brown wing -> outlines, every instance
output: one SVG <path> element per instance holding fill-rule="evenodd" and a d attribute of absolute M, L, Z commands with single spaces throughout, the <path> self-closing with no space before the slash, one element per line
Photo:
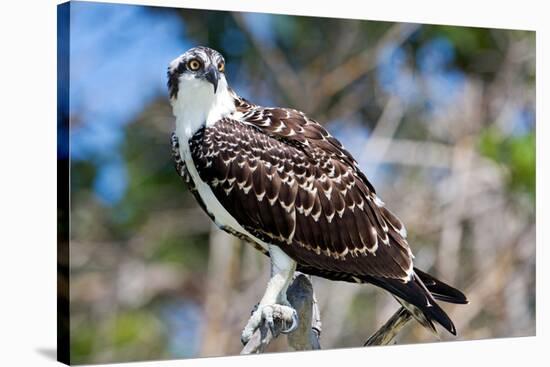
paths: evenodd
<path fill-rule="evenodd" d="M 248 108 L 242 118 L 243 122 L 259 127 L 265 133 L 276 139 L 299 146 L 306 152 L 312 149 L 320 150 L 332 158 L 352 167 L 356 175 L 360 177 L 372 193 L 375 193 L 375 189 L 364 174 L 359 169 L 357 163 L 350 153 L 345 149 L 339 141 L 335 138 L 321 125 L 315 121 L 309 118 L 302 112 L 297 110 L 285 108 L 265 108 L 254 106 L 246 105 L 247 101 L 243 101 Z"/>
<path fill-rule="evenodd" d="M 217 198 L 228 211 L 243 227 L 262 240 L 277 245 L 298 263 L 313 269 L 339 272 L 357 276 L 366 275 L 404 279 L 412 275 L 412 256 L 404 235 L 404 228 L 400 221 L 385 208 L 349 153 L 318 124 L 293 110 L 264 110 L 261 116 L 250 113 L 243 118 L 244 122 L 223 118 L 212 127 L 201 129 L 190 142 L 191 153 L 202 179 L 210 185 Z"/>

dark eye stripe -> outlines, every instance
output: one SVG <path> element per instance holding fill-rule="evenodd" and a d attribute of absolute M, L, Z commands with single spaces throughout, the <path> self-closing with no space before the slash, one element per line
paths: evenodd
<path fill-rule="evenodd" d="M 177 73 L 180 74 L 184 72 L 185 70 L 185 64 L 184 62 L 180 62 L 177 67 Z"/>

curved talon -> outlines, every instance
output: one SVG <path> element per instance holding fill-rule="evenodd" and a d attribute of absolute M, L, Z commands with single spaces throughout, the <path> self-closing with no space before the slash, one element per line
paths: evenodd
<path fill-rule="evenodd" d="M 297 315 L 295 311 L 292 315 L 292 322 L 291 326 L 287 329 L 283 330 L 281 330 L 281 333 L 286 334 L 292 333 L 294 331 L 298 328 L 299 323 Z"/>
<path fill-rule="evenodd" d="M 273 336 L 277 335 L 275 333 L 275 325 L 273 317 L 273 309 L 270 307 L 266 307 L 264 316 L 264 320 L 271 332 Z"/>
<path fill-rule="evenodd" d="M 257 305 L 241 334 L 241 341 L 243 345 L 246 345 L 256 331 L 262 324 L 270 330 L 273 337 L 276 337 L 280 333 L 288 334 L 296 330 L 298 326 L 299 322 L 298 316 L 295 310 L 290 305 L 272 304 L 266 305 Z M 282 324 L 282 328 L 285 328 L 287 324 L 292 319 L 292 324 L 288 328 L 281 330 L 277 327 L 276 322 L 280 321 Z"/>

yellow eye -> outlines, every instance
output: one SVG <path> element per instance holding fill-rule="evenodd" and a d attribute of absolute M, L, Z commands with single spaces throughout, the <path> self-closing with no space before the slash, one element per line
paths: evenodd
<path fill-rule="evenodd" d="M 199 69 L 201 65 L 201 64 L 197 59 L 193 59 L 188 62 L 188 66 L 190 70 L 195 71 Z"/>
<path fill-rule="evenodd" d="M 224 72 L 225 68 L 225 64 L 222 62 L 221 61 L 218 65 L 218 68 L 219 72 Z"/>

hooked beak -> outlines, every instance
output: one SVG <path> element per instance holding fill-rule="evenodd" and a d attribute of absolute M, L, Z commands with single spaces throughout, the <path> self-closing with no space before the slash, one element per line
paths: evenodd
<path fill-rule="evenodd" d="M 214 88 L 214 94 L 216 93 L 218 84 L 219 77 L 219 73 L 216 67 L 212 65 L 206 69 L 206 71 L 205 76 L 206 80 L 212 84 Z"/>

